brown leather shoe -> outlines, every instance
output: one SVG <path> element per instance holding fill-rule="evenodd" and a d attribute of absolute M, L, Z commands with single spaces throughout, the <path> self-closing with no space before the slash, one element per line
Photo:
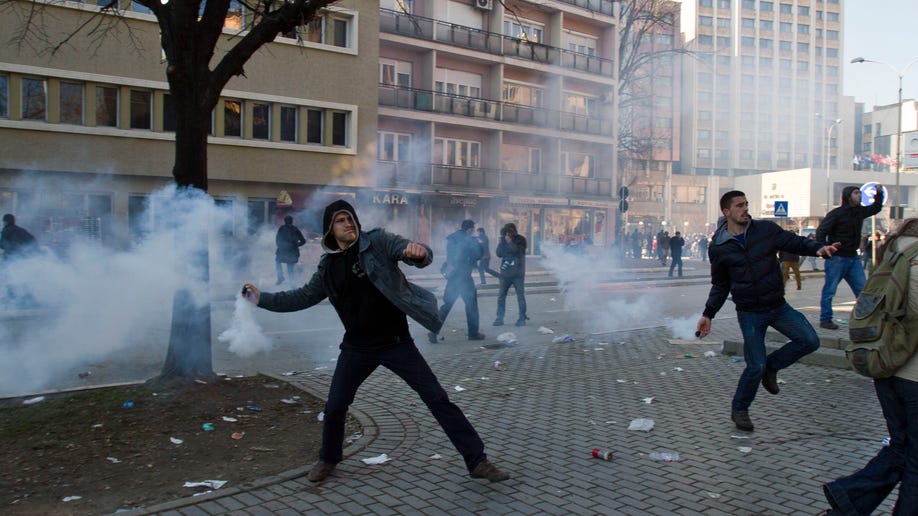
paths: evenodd
<path fill-rule="evenodd" d="M 320 482 L 329 476 L 335 469 L 337 464 L 325 462 L 320 459 L 311 469 L 307 475 L 307 479 L 312 482 Z"/>
<path fill-rule="evenodd" d="M 472 478 L 486 479 L 491 482 L 497 482 L 509 479 L 510 475 L 507 473 L 502 471 L 490 461 L 486 459 L 484 459 L 476 466 L 470 474 Z"/>

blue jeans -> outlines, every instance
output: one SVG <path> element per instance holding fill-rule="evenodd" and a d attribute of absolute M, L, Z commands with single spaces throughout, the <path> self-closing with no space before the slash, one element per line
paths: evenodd
<path fill-rule="evenodd" d="M 360 386 L 379 365 L 384 366 L 399 376 L 419 395 L 452 443 L 462 456 L 470 473 L 485 457 L 483 442 L 460 408 L 450 401 L 446 392 L 411 339 L 387 349 L 367 351 L 350 349 L 343 349 L 339 355 L 326 402 L 322 444 L 319 454 L 320 460 L 331 463 L 339 463 L 343 458 L 343 444 L 346 414 Z"/>
<path fill-rule="evenodd" d="M 791 365 L 802 357 L 818 349 L 819 339 L 814 329 L 804 316 L 786 303 L 778 307 L 764 312 L 749 312 L 737 311 L 737 317 L 744 340 L 744 355 L 746 366 L 740 377 L 732 403 L 732 410 L 737 411 L 747 410 L 753 401 L 765 370 L 778 371 Z M 791 339 L 784 346 L 766 356 L 765 336 L 768 325 Z"/>
<path fill-rule="evenodd" d="M 460 296 L 464 302 L 467 321 L 468 336 L 471 337 L 479 334 L 479 312 L 477 298 L 477 292 L 471 275 L 460 273 L 448 278 L 443 297 L 443 303 L 439 310 L 439 317 L 441 321 L 445 321 L 453 305 Z"/>
<path fill-rule="evenodd" d="M 519 320 L 526 320 L 527 306 L 525 297 L 524 276 L 514 278 L 500 278 L 499 292 L 497 302 L 497 309 L 496 318 L 501 321 L 504 319 L 506 307 L 506 300 L 510 286 L 513 286 L 517 297 L 519 314 L 518 317 Z"/>
<path fill-rule="evenodd" d="M 833 317 L 832 302 L 839 284 L 843 278 L 849 284 L 855 296 L 859 296 L 865 285 L 866 279 L 862 263 L 858 257 L 844 257 L 834 256 L 824 262 L 825 272 L 825 282 L 822 290 L 820 319 L 820 323 L 831 321 Z"/>
<path fill-rule="evenodd" d="M 673 276 L 674 267 L 678 264 L 678 276 L 681 277 L 683 276 L 683 264 L 681 255 L 673 254 L 672 258 L 673 258 L 672 262 L 670 266 L 668 276 L 671 277 Z"/>
<path fill-rule="evenodd" d="M 843 515 L 870 515 L 900 482 L 898 499 L 893 512 L 894 516 L 918 514 L 918 382 L 893 377 L 875 380 L 875 390 L 885 418 L 890 438 L 890 445 L 882 447 L 875 457 L 868 462 L 863 469 L 849 476 L 840 478 L 823 486 L 824 493 L 831 506 Z"/>

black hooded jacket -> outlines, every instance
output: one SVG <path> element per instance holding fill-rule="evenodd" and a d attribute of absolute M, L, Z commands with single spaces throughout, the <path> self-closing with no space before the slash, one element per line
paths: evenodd
<path fill-rule="evenodd" d="M 878 191 L 873 204 L 869 206 L 851 206 L 849 200 L 851 193 L 859 188 L 852 186 L 844 187 L 842 194 L 841 205 L 829 211 L 818 227 L 816 233 L 816 240 L 825 244 L 841 242 L 841 248 L 834 254 L 843 257 L 856 257 L 861 241 L 861 232 L 864 219 L 874 215 L 880 212 L 884 200 L 882 190 Z"/>
<path fill-rule="evenodd" d="M 789 251 L 797 255 L 816 256 L 822 245 L 816 241 L 805 238 L 783 229 L 773 222 L 750 220 L 746 223 L 743 244 L 727 231 L 727 222 L 725 218 L 720 223 L 709 247 L 712 287 L 702 315 L 712 319 L 731 293 L 737 310 L 747 312 L 761 312 L 776 308 L 784 303 L 784 282 L 776 255 L 779 250 Z"/>

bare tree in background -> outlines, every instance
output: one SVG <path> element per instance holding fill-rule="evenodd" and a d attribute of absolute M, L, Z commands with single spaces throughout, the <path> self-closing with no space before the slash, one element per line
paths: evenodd
<path fill-rule="evenodd" d="M 235 76 L 244 75 L 244 65 L 264 45 L 274 40 L 277 35 L 305 29 L 333 0 L 133 0 L 153 12 L 159 26 L 169 88 L 175 110 L 175 156 L 172 174 L 178 187 L 184 190 L 206 192 L 208 187 L 207 157 L 211 115 L 226 84 Z M 200 306 L 193 302 L 190 291 L 181 289 L 174 294 L 172 322 L 168 352 L 159 380 L 202 378 L 213 378 L 210 303 Z M 13 44 L 28 45 L 41 52 L 54 52 L 65 46 L 72 46 L 74 38 L 83 37 L 97 45 L 107 37 L 137 43 L 123 17 L 117 0 L 99 6 L 99 12 L 85 20 L 69 34 L 54 42 L 43 23 L 43 4 L 35 1 L 19 0 L 3 0 L 0 8 L 20 10 L 21 27 L 12 36 Z M 209 277 L 207 237 L 205 232 L 193 263 L 176 264 L 185 267 L 190 282 L 207 282 Z M 228 18 L 237 21 L 241 30 L 237 36 L 229 37 L 222 33 Z"/>
<path fill-rule="evenodd" d="M 656 67 L 671 65 L 677 55 L 688 53 L 680 44 L 678 20 L 680 4 L 669 0 L 624 0 L 619 3 L 618 107 L 619 119 L 618 135 L 619 167 L 622 172 L 621 185 L 631 187 L 637 179 L 637 173 L 625 164 L 637 162 L 649 163 L 654 157 L 655 144 L 665 141 L 672 145 L 674 126 L 667 129 L 655 128 L 653 122 L 654 103 L 653 98 L 654 71 Z M 661 48 L 652 42 L 657 34 L 666 34 L 674 36 L 674 43 Z M 672 76 L 674 85 L 679 83 L 679 77 Z"/>

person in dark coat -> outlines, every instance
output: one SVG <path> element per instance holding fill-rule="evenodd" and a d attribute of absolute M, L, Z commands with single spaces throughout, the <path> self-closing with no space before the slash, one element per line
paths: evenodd
<path fill-rule="evenodd" d="M 510 286 L 514 287 L 518 303 L 518 319 L 515 324 L 517 327 L 525 326 L 527 318 L 527 305 L 525 297 L 525 268 L 527 241 L 525 237 L 518 234 L 516 225 L 512 223 L 506 223 L 501 231 L 501 239 L 496 249 L 496 255 L 501 258 L 500 283 L 497 304 L 496 318 L 493 326 L 503 326 L 506 307 L 506 299 Z"/>
<path fill-rule="evenodd" d="M 490 258 L 490 247 L 489 239 L 484 228 L 479 227 L 477 230 L 479 243 L 481 247 L 482 255 L 478 262 L 478 269 L 480 277 L 480 285 L 486 285 L 486 274 L 489 270 Z"/>
<path fill-rule="evenodd" d="M 866 277 L 863 266 L 857 254 L 860 245 L 863 220 L 879 213 L 883 203 L 883 185 L 877 185 L 877 192 L 873 204 L 869 206 L 861 206 L 861 193 L 858 187 L 848 186 L 843 189 L 840 205 L 829 212 L 819 225 L 816 232 L 816 240 L 820 242 L 837 241 L 841 242 L 841 249 L 830 259 L 825 261 L 825 281 L 822 291 L 820 306 L 820 327 L 828 329 L 840 328 L 833 320 L 833 312 L 832 303 L 839 284 L 843 279 L 847 282 L 855 296 L 859 296 L 866 283 Z"/>
<path fill-rule="evenodd" d="M 668 277 L 673 277 L 674 268 L 678 265 L 678 277 L 682 277 L 683 275 L 682 251 L 685 244 L 685 241 L 680 232 L 676 231 L 674 236 L 670 238 L 670 250 L 672 258 L 672 262 L 669 269 Z"/>
<path fill-rule="evenodd" d="M 283 264 L 287 264 L 288 278 L 292 286 L 294 280 L 294 274 L 295 266 L 299 259 L 300 255 L 299 247 L 305 244 L 306 241 L 301 232 L 297 227 L 293 225 L 293 216 L 287 215 L 284 219 L 284 225 L 278 228 L 275 239 L 276 245 L 276 264 L 277 280 L 276 285 L 281 285 L 284 281 L 283 268 Z"/>
<path fill-rule="evenodd" d="M 8 213 L 3 215 L 3 228 L 0 234 L 0 247 L 3 251 L 3 256 L 4 260 L 10 260 L 18 258 L 26 257 L 37 252 L 38 248 L 37 242 L 33 235 L 25 229 L 15 224 L 15 215 Z"/>
<path fill-rule="evenodd" d="M 756 395 L 760 382 L 769 393 L 778 394 L 777 371 L 790 366 L 800 358 L 819 348 L 819 337 L 804 315 L 794 309 L 785 301 L 783 284 L 777 258 L 777 250 L 787 250 L 800 255 L 830 256 L 841 246 L 840 242 L 825 246 L 782 229 L 773 222 L 752 220 L 748 213 L 748 202 L 743 192 L 735 191 L 726 192 L 719 201 L 724 217 L 720 220 L 709 249 L 712 287 L 696 329 L 698 336 L 703 338 L 710 333 L 713 318 L 730 295 L 736 307 L 737 318 L 744 340 L 744 355 L 746 366 L 739 380 L 731 406 L 731 418 L 739 429 L 749 431 L 754 429 L 748 410 Z M 791 339 L 783 346 L 767 356 L 764 340 L 769 325 Z"/>
<path fill-rule="evenodd" d="M 436 297 L 427 290 L 409 282 L 398 266 L 400 262 L 422 269 L 432 262 L 433 254 L 429 247 L 379 229 L 363 232 L 353 206 L 345 201 L 338 200 L 325 207 L 323 218 L 325 233 L 322 244 L 325 251 L 312 278 L 302 287 L 285 292 L 264 293 L 248 282 L 243 287 L 244 296 L 259 307 L 276 312 L 290 312 L 306 309 L 328 298 L 344 326 L 345 331 L 324 411 L 323 439 L 318 461 L 307 474 L 308 481 L 319 482 L 328 477 L 343 458 L 343 445 L 346 413 L 362 383 L 381 365 L 392 371 L 417 392 L 462 457 L 471 476 L 495 482 L 508 479 L 509 475 L 496 467 L 486 456 L 481 438 L 458 406 L 450 401 L 446 392 L 415 345 L 410 333 L 406 316 L 410 316 L 430 331 L 439 331 L 443 323 L 437 313 Z"/>
<path fill-rule="evenodd" d="M 469 340 L 483 340 L 486 336 L 479 332 L 479 312 L 476 287 L 472 278 L 472 273 L 483 254 L 478 239 L 474 236 L 475 230 L 475 223 L 471 220 L 464 220 L 459 230 L 447 236 L 447 253 L 446 262 L 441 270 L 447 280 L 443 296 L 443 302 L 439 311 L 439 318 L 444 322 L 456 300 L 461 297 L 464 303 L 468 330 L 467 335 Z M 428 338 L 431 343 L 438 343 L 438 332 L 432 331 L 428 334 Z"/>

